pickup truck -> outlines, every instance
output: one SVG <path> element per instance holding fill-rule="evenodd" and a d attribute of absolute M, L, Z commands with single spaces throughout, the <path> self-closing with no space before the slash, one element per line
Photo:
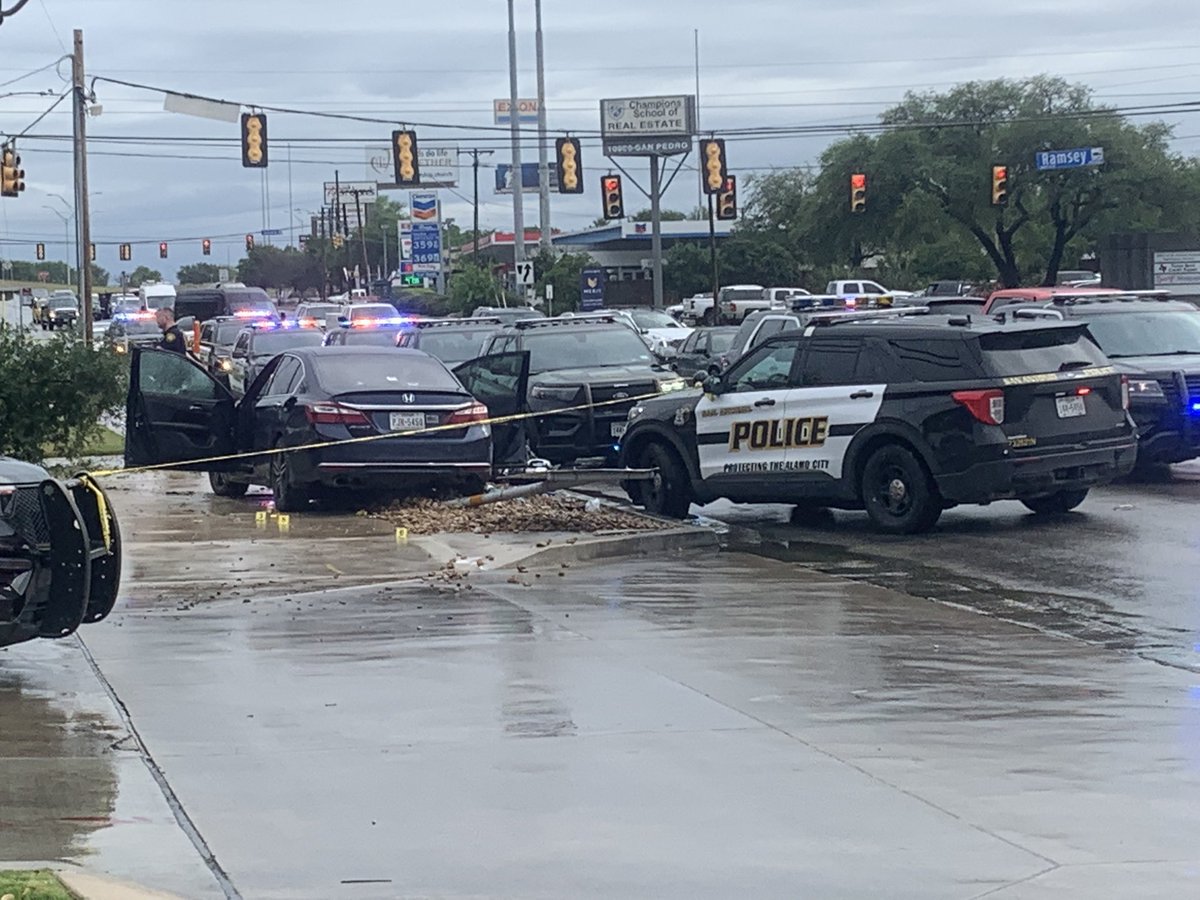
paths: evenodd
<path fill-rule="evenodd" d="M 713 298 L 712 293 L 701 293 L 685 299 L 681 303 L 682 310 L 681 319 L 691 323 L 708 322 L 712 320 Z"/>
<path fill-rule="evenodd" d="M 763 286 L 745 284 L 722 287 L 717 298 L 717 316 L 720 322 L 726 324 L 738 324 L 751 312 L 771 308 L 771 302 Z"/>
<path fill-rule="evenodd" d="M 830 281 L 827 285 L 825 293 L 847 297 L 867 297 L 884 295 L 896 298 L 905 298 L 911 296 L 912 292 L 890 290 L 873 281 L 860 279 Z"/>

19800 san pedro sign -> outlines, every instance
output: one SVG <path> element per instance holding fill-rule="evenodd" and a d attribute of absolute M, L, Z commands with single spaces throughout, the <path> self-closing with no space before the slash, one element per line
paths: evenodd
<path fill-rule="evenodd" d="M 695 97 L 690 94 L 601 100 L 601 127 L 605 155 L 673 155 L 690 152 L 695 131 Z"/>

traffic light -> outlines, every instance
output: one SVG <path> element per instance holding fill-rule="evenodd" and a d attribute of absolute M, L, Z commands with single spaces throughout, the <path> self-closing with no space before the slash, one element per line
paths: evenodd
<path fill-rule="evenodd" d="M 127 243 L 124 243 L 119 245 L 119 257 L 121 261 L 131 261 L 131 244 Z"/>
<path fill-rule="evenodd" d="M 94 262 L 96 260 L 97 256 L 96 244 L 93 241 L 90 245 L 90 261 Z"/>
<path fill-rule="evenodd" d="M 212 245 L 210 239 L 202 239 L 202 253 L 205 257 L 211 255 L 211 251 Z"/>
<path fill-rule="evenodd" d="M 25 189 L 24 179 L 25 173 L 20 167 L 21 160 L 13 144 L 6 144 L 3 148 L 0 163 L 0 196 L 11 197 L 18 197 Z"/>
<path fill-rule="evenodd" d="M 248 253 L 253 250 L 255 246 L 255 239 L 253 233 L 247 233 L 245 236 L 245 248 Z"/>
<path fill-rule="evenodd" d="M 168 258 L 168 242 L 160 242 L 159 247 L 159 252 L 160 258 L 164 259 Z"/>
<path fill-rule="evenodd" d="M 710 195 L 717 194 L 722 191 L 728 176 L 728 170 L 725 149 L 725 141 L 721 139 L 708 139 L 701 142 L 702 169 L 701 174 L 704 192 Z"/>
<path fill-rule="evenodd" d="M 339 233 L 335 233 L 331 239 L 331 243 L 334 249 L 341 249 L 344 245 L 344 237 Z"/>
<path fill-rule="evenodd" d="M 607 220 L 623 219 L 625 216 L 622 181 L 621 176 L 611 175 L 602 177 L 603 213 L 603 217 Z"/>
<path fill-rule="evenodd" d="M 855 173 L 850 175 L 850 208 L 852 213 L 864 213 L 866 210 L 867 198 L 867 179 L 865 174 L 861 173 Z"/>
<path fill-rule="evenodd" d="M 574 138 L 559 138 L 556 143 L 557 162 L 559 178 L 559 192 L 565 194 L 581 194 L 584 190 L 582 179 L 581 145 L 579 140 Z"/>
<path fill-rule="evenodd" d="M 992 182 L 991 203 L 995 206 L 1006 206 L 1008 198 L 1008 173 L 1007 166 L 1001 165 L 996 165 L 992 167 Z"/>
<path fill-rule="evenodd" d="M 728 176 L 721 192 L 717 194 L 716 201 L 717 206 L 716 219 L 724 221 L 729 221 L 737 219 L 738 215 L 736 184 L 736 176 Z"/>
<path fill-rule="evenodd" d="M 242 161 L 243 167 L 252 168 L 266 168 L 268 164 L 267 131 L 267 124 L 265 115 L 258 113 L 246 113 L 241 115 L 241 129 Z"/>
<path fill-rule="evenodd" d="M 45 243 L 36 243 L 36 258 L 39 262 L 45 260 L 46 256 L 45 251 Z"/>
<path fill-rule="evenodd" d="M 405 187 L 414 187 L 420 185 L 420 176 L 417 139 L 416 132 L 409 130 L 398 130 L 392 132 L 394 171 L 396 184 Z"/>

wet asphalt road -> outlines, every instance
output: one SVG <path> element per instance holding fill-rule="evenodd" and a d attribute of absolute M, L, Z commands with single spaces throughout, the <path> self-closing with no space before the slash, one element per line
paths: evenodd
<path fill-rule="evenodd" d="M 93 865 L 188 896 L 265 898 L 558 897 L 1114 898 L 1200 896 L 1200 690 L 1191 660 L 1197 567 L 1194 504 L 1200 471 L 1185 469 L 1156 484 L 1107 487 L 1064 521 L 1039 523 L 1013 504 L 948 512 L 935 534 L 917 539 L 879 538 L 856 513 L 797 527 L 778 506 L 709 509 L 759 532 L 744 551 L 474 573 L 463 583 L 360 584 L 313 593 L 341 557 L 382 576 L 425 572 L 428 564 L 361 521 L 295 519 L 290 532 L 260 531 L 251 512 L 204 495 L 165 494 L 166 508 L 146 510 L 143 496 L 113 493 L 133 544 L 143 548 L 114 617 L 82 633 L 99 675 L 73 641 L 0 651 L 0 771 L 14 771 L 0 816 L 0 862 L 38 854 Z M 235 600 L 212 592 L 208 569 L 188 604 L 166 602 L 164 593 L 197 582 L 187 540 L 203 561 L 236 551 L 253 563 Z M 177 823 L 173 802 L 215 859 L 225 890 Z M 107 696 L 109 688 L 128 712 L 147 758 Z M 306 565 L 292 591 L 277 563 Z M 164 774 L 169 797 L 149 779 L 146 758 Z"/>

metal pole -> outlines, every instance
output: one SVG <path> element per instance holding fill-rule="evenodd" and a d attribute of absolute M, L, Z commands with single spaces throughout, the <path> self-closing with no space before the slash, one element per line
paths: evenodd
<path fill-rule="evenodd" d="M 388 279 L 390 275 L 390 268 L 388 265 L 387 229 L 381 226 L 382 250 L 382 267 L 380 273 L 380 279 Z"/>
<path fill-rule="evenodd" d="M 665 308 L 663 281 L 663 261 L 661 223 L 661 175 L 658 156 L 650 156 L 650 184 L 652 223 L 653 290 L 654 308 L 659 309 Z"/>
<path fill-rule="evenodd" d="M 545 83 L 544 52 L 542 21 L 542 0 L 535 0 L 536 29 L 535 34 L 538 101 L 539 163 L 540 250 L 548 253 L 552 247 L 550 200 L 550 183 L 547 138 L 547 117 Z"/>
<path fill-rule="evenodd" d="M 356 213 L 359 225 L 361 250 L 362 254 L 363 266 L 362 278 L 368 285 L 370 280 L 369 263 L 366 241 L 365 219 L 363 219 L 360 192 L 355 188 L 354 195 L 356 209 Z M 364 286 L 361 278 L 359 287 Z"/>
<path fill-rule="evenodd" d="M 473 179 L 474 185 L 473 208 L 473 240 L 474 252 L 473 257 L 477 263 L 478 258 L 480 221 L 479 220 L 479 148 L 472 149 L 473 163 Z"/>
<path fill-rule="evenodd" d="M 518 86 L 514 0 L 508 0 L 510 92 L 510 125 L 512 156 L 513 191 L 514 255 L 514 262 L 523 262 L 526 257 L 524 233 L 523 186 L 523 171 L 521 153 Z"/>
<path fill-rule="evenodd" d="M 291 212 L 289 217 L 290 221 L 289 234 L 289 246 L 295 246 L 296 244 L 292 172 L 292 164 L 291 143 L 287 144 L 288 154 L 288 208 Z"/>
<path fill-rule="evenodd" d="M 92 280 L 89 253 L 91 238 L 86 149 L 86 105 L 83 37 L 82 30 L 75 28 L 72 67 L 74 94 L 74 134 L 75 180 L 78 250 L 77 254 L 83 315 L 83 338 L 90 345 L 94 338 L 94 330 L 92 300 Z"/>
<path fill-rule="evenodd" d="M 712 311 L 713 323 L 716 324 L 719 313 L 717 302 L 720 286 L 719 269 L 717 251 L 715 224 L 715 208 L 714 195 L 708 194 L 709 239 L 710 261 L 712 276 L 712 292 L 713 302 Z"/>
<path fill-rule="evenodd" d="M 700 117 L 700 57 L 699 30 L 695 28 L 694 33 L 695 76 L 696 112 L 696 129 L 699 133 Z M 702 178 L 697 178 L 698 208 L 703 208 L 704 204 L 702 182 Z M 712 217 L 710 200 L 710 224 Z"/>

